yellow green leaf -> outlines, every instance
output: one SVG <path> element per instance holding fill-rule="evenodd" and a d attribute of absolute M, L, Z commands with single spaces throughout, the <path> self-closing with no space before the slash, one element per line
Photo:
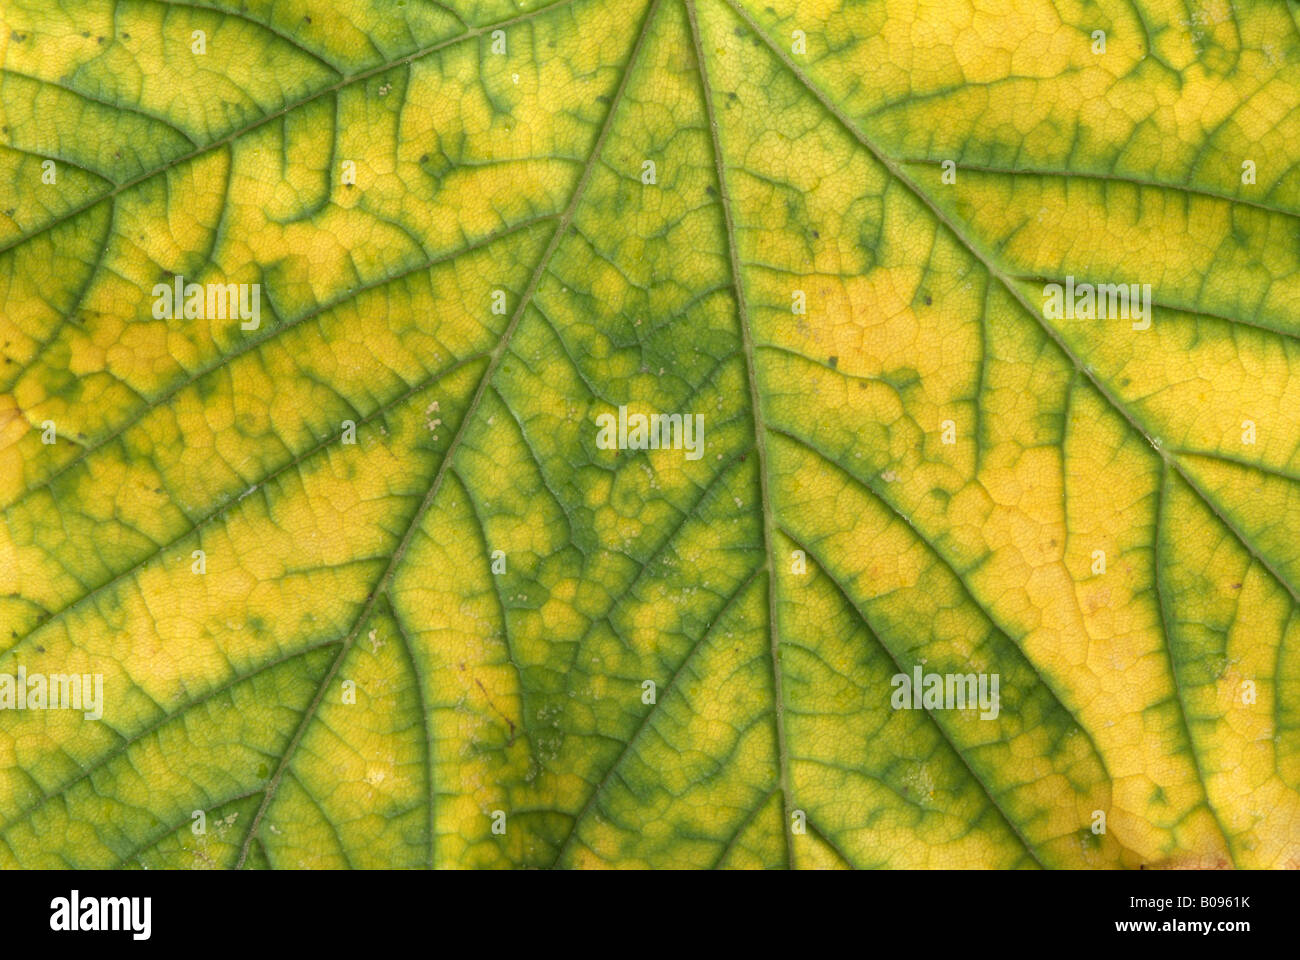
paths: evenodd
<path fill-rule="evenodd" d="M 1295 4 L 1257 0 L 868 0 L 221 0 L 5 1 L 0 11 L 0 859 L 4 867 L 1300 867 L 1300 15 Z M 638 447 L 637 418 L 666 418 L 652 448 Z"/>

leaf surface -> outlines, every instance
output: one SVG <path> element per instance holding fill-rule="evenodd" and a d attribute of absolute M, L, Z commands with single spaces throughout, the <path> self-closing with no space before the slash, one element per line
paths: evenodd
<path fill-rule="evenodd" d="M 11 867 L 1300 867 L 1300 346 L 1300 16 L 1294 3 L 738 0 L 90 2 L 69 10 L 40 0 L 5 0 L 0 28 L 0 673 L 102 674 L 103 718 L 71 710 L 0 710 L 0 864 Z M 200 284 L 260 284 L 259 325 L 214 315 L 156 319 L 153 290 L 178 276 Z M 924 673 L 998 675 L 999 710 L 893 709 L 894 677 Z M 702 451 L 603 448 L 596 419 L 619 411 L 703 416 Z M 1069 283 L 1151 285 L 1151 323 L 1053 316 L 1044 289 Z"/>

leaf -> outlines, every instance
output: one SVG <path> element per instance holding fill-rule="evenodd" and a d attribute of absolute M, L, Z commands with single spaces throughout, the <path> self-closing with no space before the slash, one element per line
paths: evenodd
<path fill-rule="evenodd" d="M 102 675 L 102 708 L 0 711 L 0 865 L 28 867 L 1084 867 L 1300 865 L 1300 558 L 1293 533 L 1300 525 L 1300 18 L 1294 4 L 1218 0 L 916 4 L 905 0 L 559 0 L 99 2 L 69 12 L 38 0 L 8 0 L 0 17 L 0 458 L 0 677 Z M 702 416 L 701 448 L 607 449 L 598 426 L 619 412 Z M 1050 288 L 1149 283 L 1151 320 L 1054 311 Z M 998 678 L 997 709 L 894 701 L 914 673 Z M 176 277 L 202 285 L 257 285 L 260 312 L 156 310 Z"/>

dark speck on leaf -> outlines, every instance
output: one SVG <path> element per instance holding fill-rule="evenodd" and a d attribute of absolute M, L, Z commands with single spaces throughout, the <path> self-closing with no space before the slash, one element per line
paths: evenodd
<path fill-rule="evenodd" d="M 838 360 L 838 356 L 833 355 L 828 358 L 828 362 L 832 369 L 837 368 Z"/>
<path fill-rule="evenodd" d="M 312 19 L 309 15 L 305 15 L 304 18 L 305 22 L 309 24 L 312 23 Z"/>
<path fill-rule="evenodd" d="M 817 230 L 813 230 L 812 235 L 814 239 L 818 239 L 820 236 L 819 232 Z"/>
<path fill-rule="evenodd" d="M 611 98 L 607 95 L 601 94 L 596 97 L 597 101 L 603 103 L 608 104 L 611 102 Z"/>
<path fill-rule="evenodd" d="M 932 304 L 932 297 L 928 295 L 924 298 L 924 302 L 927 306 Z"/>
<path fill-rule="evenodd" d="M 419 160 L 420 163 L 424 163 L 428 161 L 429 155 L 426 153 L 421 156 Z"/>
<path fill-rule="evenodd" d="M 1239 582 L 1232 585 L 1232 589 L 1239 589 L 1242 587 L 1242 583 Z"/>
<path fill-rule="evenodd" d="M 99 36 L 98 38 L 97 36 L 97 43 L 99 44 L 103 44 L 105 39 L 103 36 Z"/>
<path fill-rule="evenodd" d="M 716 196 L 717 192 L 712 185 L 705 185 L 706 193 L 710 196 Z"/>

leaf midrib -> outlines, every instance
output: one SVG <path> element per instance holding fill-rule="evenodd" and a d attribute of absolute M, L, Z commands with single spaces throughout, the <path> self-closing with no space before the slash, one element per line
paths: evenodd
<path fill-rule="evenodd" d="M 694 0 L 683 0 L 690 27 L 710 136 L 728 249 L 728 264 L 735 293 L 754 431 L 759 479 L 764 561 L 768 605 L 769 637 L 774 699 L 773 714 L 777 743 L 778 779 L 783 797 L 783 821 L 782 828 L 788 868 L 795 868 L 795 855 L 791 825 L 791 817 L 794 801 L 784 720 L 784 695 L 776 593 L 777 583 L 773 554 L 774 520 L 771 505 L 765 424 L 758 387 L 754 338 L 747 307 L 744 281 L 737 246 L 726 167 L 721 146 L 719 129 Z"/>

